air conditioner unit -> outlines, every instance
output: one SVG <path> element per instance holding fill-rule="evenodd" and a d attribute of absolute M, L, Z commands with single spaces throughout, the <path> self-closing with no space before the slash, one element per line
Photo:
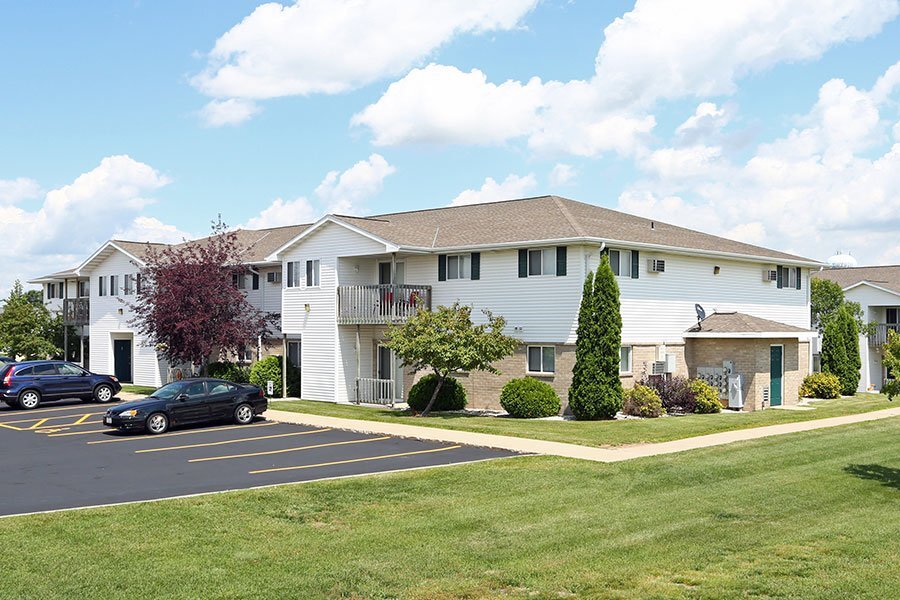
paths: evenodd
<path fill-rule="evenodd" d="M 279 271 L 267 272 L 267 283 L 281 283 L 282 279 L 282 273 Z"/>
<path fill-rule="evenodd" d="M 666 368 L 666 361 L 655 361 L 651 363 L 651 375 L 664 375 L 667 373 Z"/>
<path fill-rule="evenodd" d="M 777 276 L 778 274 L 777 269 L 764 269 L 763 272 L 763 282 L 772 282 L 777 281 Z"/>
<path fill-rule="evenodd" d="M 650 273 L 664 273 L 666 269 L 666 264 L 664 259 L 648 259 L 647 266 L 647 271 Z"/>

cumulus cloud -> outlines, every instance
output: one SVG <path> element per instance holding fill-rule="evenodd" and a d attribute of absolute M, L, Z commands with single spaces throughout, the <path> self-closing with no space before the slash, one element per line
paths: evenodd
<path fill-rule="evenodd" d="M 289 202 L 278 198 L 257 216 L 249 219 L 243 227 L 251 229 L 265 228 L 314 222 L 323 214 L 350 214 L 359 215 L 368 213 L 367 202 L 381 192 L 385 178 L 396 172 L 396 168 L 388 163 L 384 156 L 374 153 L 366 159 L 359 161 L 342 172 L 338 170 L 328 172 L 314 191 L 315 203 L 303 196 Z"/>
<path fill-rule="evenodd" d="M 536 180 L 533 174 L 522 176 L 510 173 L 501 183 L 497 183 L 493 178 L 487 177 L 479 189 L 467 189 L 456 196 L 451 202 L 450 206 L 459 206 L 525 197 L 536 188 Z"/>
<path fill-rule="evenodd" d="M 822 84 L 816 102 L 787 135 L 758 146 L 749 159 L 733 162 L 713 147 L 661 148 L 639 163 L 649 177 L 627 189 L 618 200 L 621 209 L 767 246 L 788 249 L 813 258 L 824 258 L 836 247 L 849 248 L 866 263 L 895 259 L 900 246 L 895 238 L 900 222 L 900 143 L 889 138 L 892 119 L 884 118 L 897 110 L 896 91 L 885 92 L 884 79 L 897 71 L 895 64 L 871 90 L 861 90 L 837 78 Z"/>
<path fill-rule="evenodd" d="M 0 203 L 14 203 L 23 200 L 37 198 L 41 192 L 41 188 L 37 181 L 23 177 L 10 180 L 6 180 L 0 179 Z"/>
<path fill-rule="evenodd" d="M 218 39 L 209 53 L 207 67 L 190 81 L 203 94 L 216 98 L 262 99 L 319 93 L 332 94 L 352 90 L 385 77 L 399 75 L 457 36 L 514 29 L 538 0 L 473 0 L 463 3 L 452 0 L 431 0 L 427 2 L 410 2 L 406 0 L 298 0 L 288 7 L 278 3 L 262 4 Z"/>
<path fill-rule="evenodd" d="M 666 0 L 637 0 L 634 9 L 608 26 L 595 60 L 595 73 L 589 80 L 508 82 L 493 84 L 478 70 L 465 73 L 453 67 L 434 65 L 414 70 L 390 86 L 382 97 L 355 116 L 352 123 L 370 128 L 375 144 L 388 145 L 423 141 L 449 143 L 495 144 L 523 137 L 533 151 L 591 156 L 610 151 L 633 155 L 656 123 L 650 111 L 661 100 L 731 94 L 739 78 L 782 62 L 815 59 L 835 44 L 869 37 L 898 15 L 898 0 L 798 0 L 791 2 L 730 3 L 711 0 L 677 4 Z M 684 134 L 697 130 L 702 121 L 716 121 L 718 108 L 701 105 L 695 121 L 685 124 Z M 891 73 L 879 87 L 886 89 L 894 85 L 900 74 Z M 498 116 L 496 106 L 501 101 L 511 113 Z M 464 116 L 455 107 L 478 107 Z M 433 89 L 445 90 L 441 97 L 434 97 Z"/>
<path fill-rule="evenodd" d="M 165 243 L 173 244 L 180 243 L 192 237 L 189 233 L 181 230 L 175 225 L 167 224 L 154 217 L 138 216 L 127 226 L 116 231 L 111 237 L 118 239 L 131 241 Z"/>
<path fill-rule="evenodd" d="M 562 186 L 573 182 L 577 174 L 575 168 L 571 165 L 563 163 L 556 163 L 551 171 L 548 178 L 551 185 L 554 186 Z"/>
<path fill-rule="evenodd" d="M 246 121 L 261 111 L 261 109 L 256 102 L 250 100 L 235 98 L 224 100 L 215 100 L 211 101 L 200 110 L 199 114 L 203 122 L 210 127 L 219 127 L 227 125 L 237 125 Z"/>

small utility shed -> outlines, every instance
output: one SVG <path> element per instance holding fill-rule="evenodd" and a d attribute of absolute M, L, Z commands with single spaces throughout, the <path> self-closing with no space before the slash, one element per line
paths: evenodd
<path fill-rule="evenodd" d="M 684 333 L 686 361 L 691 377 L 696 377 L 699 369 L 706 367 L 721 368 L 726 361 L 733 365 L 733 374 L 740 374 L 743 379 L 744 410 L 756 410 L 767 407 L 796 404 L 799 399 L 799 389 L 803 380 L 811 372 L 810 355 L 810 340 L 816 335 L 813 331 L 737 312 L 718 312 L 712 314 Z"/>

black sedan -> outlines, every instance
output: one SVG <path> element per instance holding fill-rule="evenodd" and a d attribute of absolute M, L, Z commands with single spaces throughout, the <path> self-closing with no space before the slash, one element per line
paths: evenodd
<path fill-rule="evenodd" d="M 267 409 L 267 400 L 262 390 L 258 386 L 237 384 L 217 379 L 200 378 L 171 383 L 160 388 L 144 399 L 121 404 L 111 408 L 107 411 L 103 420 L 104 425 L 122 430 L 145 430 L 152 435 L 166 432 L 171 426 L 230 419 L 239 424 L 248 424 Z"/>

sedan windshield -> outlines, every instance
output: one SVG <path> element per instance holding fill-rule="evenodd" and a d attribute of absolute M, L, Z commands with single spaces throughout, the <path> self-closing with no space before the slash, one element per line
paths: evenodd
<path fill-rule="evenodd" d="M 158 389 L 151 394 L 150 397 L 166 400 L 175 398 L 182 390 L 185 386 L 185 382 L 178 382 L 174 383 L 168 384 Z"/>

